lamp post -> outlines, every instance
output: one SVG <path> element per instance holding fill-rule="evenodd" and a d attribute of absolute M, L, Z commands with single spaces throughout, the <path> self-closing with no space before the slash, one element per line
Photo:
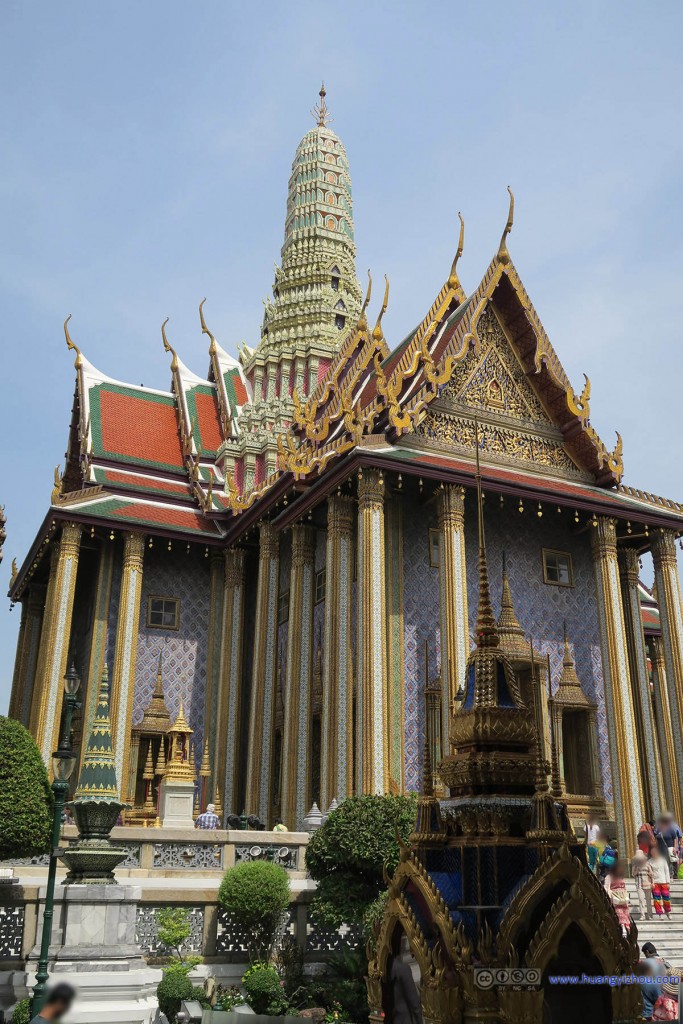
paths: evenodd
<path fill-rule="evenodd" d="M 80 687 L 80 678 L 73 664 L 64 677 L 65 707 L 64 730 L 57 750 L 52 755 L 54 807 L 50 853 L 42 931 L 40 955 L 33 994 L 31 1016 L 39 1013 L 45 1003 L 48 974 L 48 958 L 52 927 L 58 849 L 60 840 L 62 814 L 69 788 L 69 781 L 75 767 L 76 757 L 72 749 L 70 736 L 73 713 L 77 704 L 77 694 Z"/>

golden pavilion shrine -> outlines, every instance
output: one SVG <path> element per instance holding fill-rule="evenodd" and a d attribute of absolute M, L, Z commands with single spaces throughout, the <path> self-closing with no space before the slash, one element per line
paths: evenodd
<path fill-rule="evenodd" d="M 312 126 L 297 147 L 288 189 L 284 242 L 257 344 L 229 356 L 212 331 L 203 300 L 196 325 L 208 342 L 208 372 L 201 376 L 182 362 L 168 323 L 160 340 L 171 362 L 168 391 L 127 384 L 99 370 L 86 359 L 87 342 L 67 320 L 64 327 L 76 374 L 65 464 L 56 469 L 50 504 L 30 551 L 11 577 L 10 599 L 22 608 L 10 713 L 30 727 L 48 764 L 62 716 L 62 676 L 73 659 L 82 678 L 84 698 L 75 737 L 87 738 L 97 708 L 99 679 L 109 667 L 113 745 L 121 801 L 132 805 L 130 821 L 153 815 L 158 764 L 171 756 L 165 735 L 182 708 L 194 740 L 196 785 L 204 762 L 212 773 L 201 792 L 216 794 L 223 810 L 298 827 L 314 800 L 322 809 L 352 793 L 420 791 L 428 782 L 441 800 L 458 781 L 456 721 L 467 699 L 466 672 L 475 636 L 478 552 L 475 441 L 478 437 L 491 600 L 501 650 L 512 668 L 521 705 L 539 708 L 539 727 L 551 763 L 553 791 L 576 820 L 592 810 L 615 823 L 620 847 L 630 852 L 639 823 L 668 806 L 682 819 L 683 619 L 675 543 L 683 531 L 683 506 L 623 484 L 622 438 L 607 446 L 590 424 L 591 383 L 575 391 L 531 303 L 508 249 L 515 205 L 477 285 L 466 292 L 459 275 L 464 229 L 444 283 L 425 299 L 423 319 L 397 343 L 382 330 L 390 286 L 357 282 L 349 164 L 344 147 L 331 127 L 323 88 Z M 652 552 L 656 586 L 651 593 L 639 581 L 639 557 Z M 424 778 L 425 740 L 432 779 Z"/>

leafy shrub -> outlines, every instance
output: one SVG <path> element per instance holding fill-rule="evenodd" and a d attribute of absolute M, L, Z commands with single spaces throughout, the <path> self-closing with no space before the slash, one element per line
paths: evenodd
<path fill-rule="evenodd" d="M 226 871 L 218 892 L 218 902 L 226 909 L 241 932 L 252 961 L 266 960 L 272 949 L 282 917 L 290 902 L 289 882 L 283 868 L 263 860 L 238 865 Z"/>
<path fill-rule="evenodd" d="M 0 716 L 0 819 L 2 826 L 0 833 L 0 860 L 39 855 L 46 852 L 50 845 L 53 810 L 53 798 L 46 769 L 38 748 L 30 734 L 19 721 Z"/>
<path fill-rule="evenodd" d="M 384 866 L 391 874 L 400 860 L 396 831 L 404 841 L 414 829 L 417 805 L 415 796 L 369 795 L 346 799 L 329 816 L 324 824 L 311 836 L 306 853 L 307 868 L 318 884 L 312 903 L 313 914 L 324 924 L 337 927 L 345 923 L 360 923 L 369 904 L 375 900 L 384 887 Z"/>
<path fill-rule="evenodd" d="M 179 969 L 175 964 L 172 968 L 164 970 L 163 976 L 157 987 L 157 997 L 160 1009 L 166 1016 L 170 1024 L 174 1023 L 182 1001 L 193 997 L 193 986 L 188 976 L 188 971 Z"/>
<path fill-rule="evenodd" d="M 24 998 L 16 1004 L 11 1020 L 11 1024 L 29 1024 L 31 1018 L 30 1005 L 31 1001 L 30 998 Z"/>
<path fill-rule="evenodd" d="M 388 898 L 388 891 L 384 890 L 379 895 L 373 902 L 368 905 L 363 915 L 362 926 L 363 942 L 367 947 L 368 943 L 374 952 L 376 945 L 376 938 L 375 929 L 379 927 L 384 916 Z"/>
<path fill-rule="evenodd" d="M 287 1002 L 279 975 L 274 967 L 266 963 L 256 962 L 247 971 L 241 980 L 246 990 L 248 1005 L 258 1014 L 278 1015 L 287 1008 Z"/>
<path fill-rule="evenodd" d="M 182 961 L 182 946 L 191 933 L 191 923 L 189 911 L 182 907 L 167 907 L 157 909 L 156 913 L 157 929 L 157 935 L 159 940 L 164 946 L 173 950 L 178 959 Z"/>

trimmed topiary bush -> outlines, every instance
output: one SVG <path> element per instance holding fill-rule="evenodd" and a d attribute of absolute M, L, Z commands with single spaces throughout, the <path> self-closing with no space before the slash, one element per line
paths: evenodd
<path fill-rule="evenodd" d="M 396 831 L 405 842 L 414 829 L 417 810 L 416 796 L 368 795 L 345 799 L 329 816 L 323 825 L 311 836 L 306 852 L 306 861 L 309 872 L 318 885 L 311 905 L 316 918 L 326 925 L 338 927 L 345 923 L 361 923 L 366 910 L 384 888 L 384 866 L 392 874 L 398 864 L 399 852 Z"/>
<path fill-rule="evenodd" d="M 30 998 L 24 998 L 17 1003 L 14 1009 L 10 1024 L 29 1024 L 31 1018 L 30 1007 Z"/>
<path fill-rule="evenodd" d="M 174 1022 L 183 999 L 191 999 L 193 995 L 193 985 L 188 976 L 188 972 L 175 967 L 165 970 L 162 978 L 157 987 L 157 997 L 160 1009 L 166 1016 L 170 1024 Z"/>
<path fill-rule="evenodd" d="M 226 910 L 239 930 L 252 962 L 268 959 L 276 938 L 278 928 L 290 902 L 289 883 L 284 869 L 267 861 L 256 861 L 238 865 L 226 871 L 218 892 L 218 901 Z"/>
<path fill-rule="evenodd" d="M 2 824 L 0 831 L 0 860 L 35 856 L 47 852 L 50 844 L 53 809 L 53 797 L 44 763 L 32 737 L 20 722 L 0 715 L 0 820 Z"/>
<path fill-rule="evenodd" d="M 262 1014 L 277 1015 L 282 1013 L 286 1007 L 286 1000 L 282 983 L 276 969 L 269 964 L 257 962 L 248 969 L 242 979 L 247 996 L 247 1001 L 249 1005 L 256 1014 Z"/>

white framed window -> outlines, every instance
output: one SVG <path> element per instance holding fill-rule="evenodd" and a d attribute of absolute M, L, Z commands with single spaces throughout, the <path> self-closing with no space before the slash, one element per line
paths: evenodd
<path fill-rule="evenodd" d="M 175 630 L 179 629 L 180 609 L 180 602 L 178 598 L 150 595 L 148 599 L 147 608 L 147 626 L 153 628 Z"/>
<path fill-rule="evenodd" d="M 549 585 L 573 587 L 573 570 L 571 553 L 547 549 L 542 549 L 544 582 Z"/>

